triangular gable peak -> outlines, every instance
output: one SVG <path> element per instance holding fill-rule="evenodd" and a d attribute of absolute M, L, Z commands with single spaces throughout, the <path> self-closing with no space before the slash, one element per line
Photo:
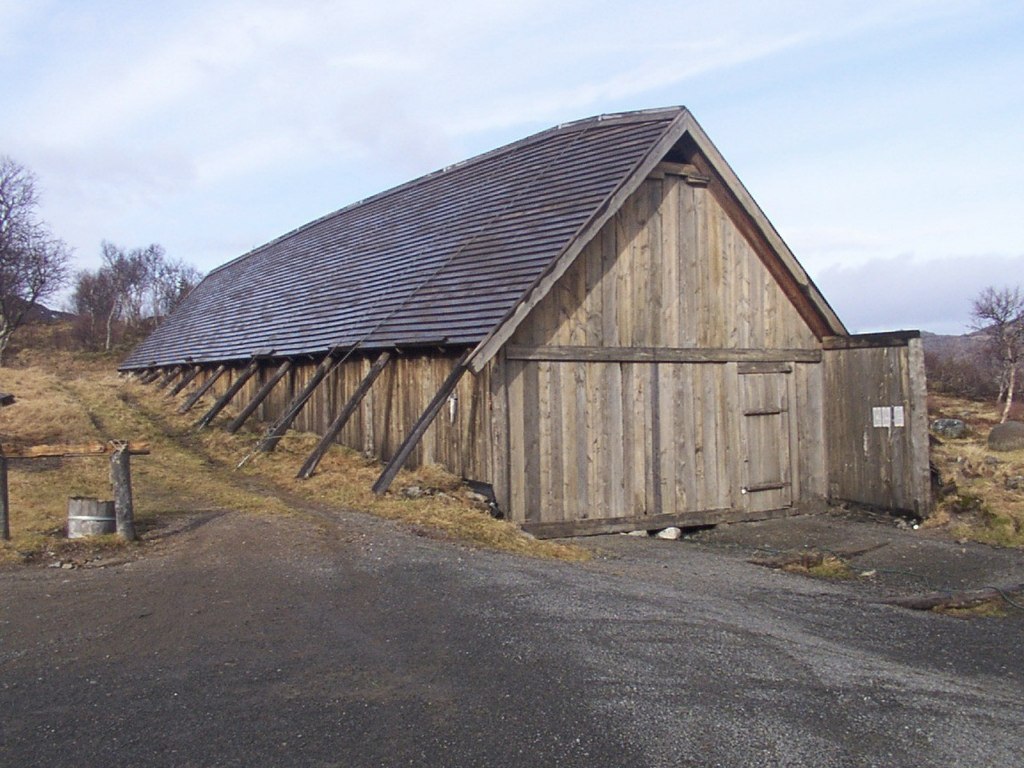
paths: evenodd
<path fill-rule="evenodd" d="M 846 329 L 773 226 L 688 110 L 682 110 L 660 139 L 563 252 L 536 281 L 498 326 L 474 350 L 470 364 L 472 370 L 479 372 L 501 347 L 510 340 L 535 307 L 539 305 L 585 250 L 587 246 L 612 219 L 630 197 L 666 161 L 691 167 L 706 178 L 709 191 L 751 247 L 816 338 L 847 335 Z"/>

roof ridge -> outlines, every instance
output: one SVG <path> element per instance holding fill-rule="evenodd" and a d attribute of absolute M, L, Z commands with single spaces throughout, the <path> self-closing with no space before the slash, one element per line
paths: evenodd
<path fill-rule="evenodd" d="M 456 170 L 471 166 L 501 154 L 530 145 L 567 131 L 584 129 L 594 124 L 607 124 L 641 122 L 684 112 L 686 107 L 676 106 L 612 113 L 604 113 L 577 120 L 561 123 L 505 145 L 448 165 L 388 189 L 358 200 L 321 216 L 272 239 L 214 268 L 207 273 L 208 278 L 231 266 L 236 264 L 324 222 L 365 205 L 385 198 Z"/>

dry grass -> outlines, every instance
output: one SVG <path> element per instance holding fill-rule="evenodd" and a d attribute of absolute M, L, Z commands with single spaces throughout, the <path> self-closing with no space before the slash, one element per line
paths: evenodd
<path fill-rule="evenodd" d="M 932 446 L 932 462 L 939 471 L 945 490 L 942 498 L 936 500 L 935 512 L 924 525 L 933 528 L 945 528 L 952 536 L 1007 547 L 1024 547 L 1024 451 L 1000 452 L 989 451 L 986 443 L 989 430 L 999 422 L 999 410 L 994 403 L 983 403 L 932 394 L 929 398 L 930 419 L 946 417 L 963 419 L 968 425 L 969 433 L 961 439 L 940 438 L 941 444 Z"/>
<path fill-rule="evenodd" d="M 988 600 L 969 607 L 937 607 L 931 610 L 936 613 L 959 618 L 1005 618 L 1008 614 L 1005 604 L 1000 599 Z"/>
<path fill-rule="evenodd" d="M 302 502 L 363 511 L 404 522 L 423 535 L 453 539 L 483 547 L 534 556 L 574 560 L 587 559 L 584 549 L 531 539 L 510 523 L 492 519 L 484 506 L 471 500 L 458 480 L 435 466 L 400 474 L 392 487 L 397 491 L 378 498 L 370 489 L 381 465 L 339 447 L 329 451 L 315 477 L 303 482 L 293 476 L 317 440 L 314 435 L 290 433 L 274 453 L 253 455 L 241 469 L 235 469 L 256 443 L 257 433 L 243 430 L 233 437 L 219 428 L 229 415 L 222 415 L 211 428 L 197 434 L 191 429 L 202 402 L 187 417 L 175 414 L 176 402 L 161 391 L 118 376 L 111 361 L 64 354 L 46 356 L 23 351 L 10 367 L 0 369 L 0 390 L 15 392 L 17 403 L 0 411 L 0 434 L 4 441 L 26 445 L 45 442 L 75 442 L 87 439 L 144 439 L 152 443 L 152 455 L 133 458 L 132 468 L 137 520 L 143 528 L 160 517 L 203 510 L 236 509 L 258 514 L 293 514 Z M 32 559 L 44 552 L 59 553 L 69 549 L 63 537 L 68 496 L 110 497 L 107 462 L 100 457 L 58 460 L 11 461 L 9 472 L 12 542 L 0 542 L 0 561 Z M 414 484 L 427 491 L 418 499 L 405 498 L 399 491 Z M 114 541 L 96 543 L 103 546 L 122 546 Z"/>
<path fill-rule="evenodd" d="M 784 564 L 781 569 L 787 572 L 799 574 L 827 580 L 845 580 L 853 577 L 853 573 L 847 563 L 835 555 L 824 553 L 811 552 L 803 555 L 797 560 Z"/>

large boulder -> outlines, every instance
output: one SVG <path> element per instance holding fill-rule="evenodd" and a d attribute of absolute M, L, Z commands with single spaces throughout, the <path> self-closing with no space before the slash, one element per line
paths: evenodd
<path fill-rule="evenodd" d="M 988 446 L 990 450 L 999 451 L 1008 451 L 1024 449 L 1024 423 L 1016 421 L 1008 421 L 992 427 L 988 439 Z"/>
<path fill-rule="evenodd" d="M 949 418 L 941 418 L 933 421 L 930 426 L 932 432 L 944 437 L 957 439 L 962 437 L 966 434 L 967 428 L 965 422 L 959 419 Z"/>

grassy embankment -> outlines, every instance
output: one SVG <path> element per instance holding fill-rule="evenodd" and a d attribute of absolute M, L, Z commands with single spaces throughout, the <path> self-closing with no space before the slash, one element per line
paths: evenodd
<path fill-rule="evenodd" d="M 195 434 L 191 425 L 204 408 L 202 400 L 188 417 L 175 414 L 176 402 L 165 393 L 118 376 L 113 360 L 55 352 L 39 353 L 26 350 L 0 370 L 0 390 L 15 393 L 17 404 L 0 410 L 0 432 L 3 442 L 25 445 L 115 439 L 147 440 L 153 453 L 132 459 L 136 515 L 141 531 L 168 516 L 215 510 L 240 510 L 255 514 L 301 514 L 303 504 L 362 511 L 402 521 L 425 535 L 455 539 L 468 544 L 532 556 L 579 560 L 587 556 L 580 548 L 528 538 L 513 525 L 492 519 L 482 505 L 471 500 L 456 479 L 434 466 L 398 475 L 393 489 L 416 485 L 435 491 L 413 500 L 396 493 L 377 498 L 369 489 L 381 466 L 341 447 L 332 448 L 311 480 L 297 481 L 293 475 L 317 441 L 313 435 L 290 433 L 273 454 L 257 454 L 240 469 L 235 466 L 253 450 L 258 434 L 245 428 L 233 437 L 218 427 L 232 415 L 228 408 L 209 429 Z M 101 457 L 10 461 L 11 542 L 0 542 L 0 563 L 79 551 L 83 545 L 63 539 L 69 496 L 111 497 L 107 461 Z M 113 536 L 91 545 L 102 548 L 124 546 Z"/>
<path fill-rule="evenodd" d="M 238 471 L 234 467 L 251 452 L 258 436 L 255 426 L 232 437 L 218 427 L 232 415 L 229 408 L 210 429 L 197 434 L 190 428 L 203 403 L 188 416 L 176 415 L 174 401 L 163 392 L 117 376 L 113 359 L 25 350 L 0 371 L 0 390 L 16 393 L 17 404 L 0 410 L 1 440 L 25 445 L 119 438 L 149 440 L 153 455 L 133 459 L 133 482 L 141 530 L 162 517 L 206 510 L 241 510 L 257 514 L 295 514 L 302 502 L 358 510 L 403 521 L 428 535 L 454 538 L 475 545 L 536 556 L 575 559 L 586 557 L 582 549 L 529 539 L 510 524 L 494 520 L 468 498 L 456 479 L 435 467 L 400 475 L 393 488 L 420 485 L 438 492 L 413 500 L 394 494 L 376 498 L 369 489 L 381 466 L 341 447 L 330 450 L 317 475 L 306 481 L 295 480 L 294 473 L 317 440 L 313 435 L 290 433 L 273 454 L 257 454 Z M 1024 451 L 997 453 L 986 450 L 985 437 L 998 418 L 996 405 L 933 395 L 930 400 L 931 417 L 947 416 L 965 419 L 971 430 L 963 439 L 946 439 L 932 448 L 932 459 L 949 490 L 925 525 L 959 537 L 1002 546 L 1024 547 Z M 63 539 L 67 500 L 71 496 L 110 497 L 106 460 L 100 458 L 11 461 L 10 482 L 12 542 L 0 543 L 0 562 L 21 560 L 82 547 Z M 103 546 L 121 546 L 112 536 Z"/>
<path fill-rule="evenodd" d="M 931 451 L 932 464 L 938 469 L 946 492 L 936 499 L 936 509 L 925 525 L 947 529 L 953 537 L 975 540 L 999 546 L 1024 547 L 1024 451 L 997 452 L 987 449 L 987 436 L 990 429 L 999 422 L 1000 410 L 995 403 L 972 401 L 935 394 L 929 396 L 930 419 L 945 417 L 962 419 L 968 426 L 968 433 L 961 439 L 939 438 L 940 444 L 933 444 Z"/>

